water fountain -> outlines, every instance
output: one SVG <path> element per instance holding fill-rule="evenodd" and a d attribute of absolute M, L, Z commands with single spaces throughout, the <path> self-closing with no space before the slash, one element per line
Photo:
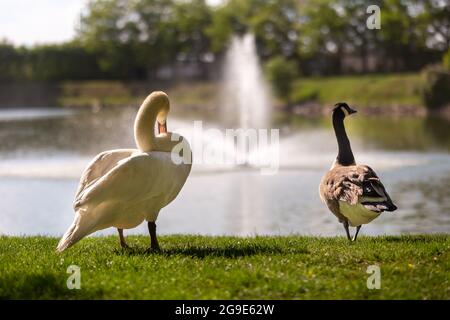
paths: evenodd
<path fill-rule="evenodd" d="M 262 71 L 256 48 L 255 38 L 253 34 L 248 33 L 244 35 L 236 35 L 231 39 L 230 46 L 226 54 L 223 69 L 223 79 L 221 95 L 221 118 L 223 125 L 229 128 L 238 128 L 244 130 L 244 135 L 254 129 L 269 129 L 270 125 L 270 119 L 271 101 L 270 88 L 266 82 Z M 246 167 L 261 167 L 261 160 L 267 160 L 270 156 L 271 150 L 267 150 L 267 147 L 261 148 L 258 140 L 258 145 L 252 144 L 249 140 L 240 139 L 238 143 L 234 146 L 237 162 Z"/>
<path fill-rule="evenodd" d="M 235 35 L 232 39 L 224 61 L 221 107 L 222 123 L 228 128 L 238 128 L 247 131 L 255 129 L 269 129 L 271 104 L 270 89 L 264 78 L 256 49 L 254 34 L 248 33 L 242 36 Z M 265 203 L 264 199 L 260 196 L 263 192 L 254 175 L 245 175 L 241 176 L 236 186 L 239 190 L 239 198 L 235 200 L 239 205 L 236 211 L 235 221 L 239 221 L 237 227 L 240 233 L 247 234 L 254 231 L 254 221 L 265 221 L 263 215 Z M 262 162 L 274 156 L 278 157 L 278 153 L 266 148 L 261 148 L 260 141 L 255 145 L 251 143 L 250 139 L 241 139 L 242 144 L 237 143 L 234 147 L 234 152 L 241 167 L 250 168 L 260 167 Z"/>
<path fill-rule="evenodd" d="M 230 46 L 226 55 L 223 71 L 224 77 L 223 76 L 222 106 L 221 110 L 222 114 L 222 118 L 226 126 L 238 126 L 243 129 L 252 128 L 267 128 L 269 124 L 270 108 L 270 90 L 263 76 L 259 60 L 256 49 L 254 34 L 248 33 L 242 36 L 237 35 L 232 38 Z"/>

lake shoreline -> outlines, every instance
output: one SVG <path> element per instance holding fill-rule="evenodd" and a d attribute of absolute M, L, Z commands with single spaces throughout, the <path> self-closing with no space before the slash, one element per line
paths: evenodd
<path fill-rule="evenodd" d="M 421 106 L 407 105 L 368 106 L 361 105 L 353 106 L 358 110 L 359 114 L 368 117 L 373 117 L 388 116 L 393 118 L 410 117 L 414 118 L 433 117 L 437 117 L 450 120 L 450 105 L 436 110 L 429 110 Z M 60 106 L 56 104 L 50 105 L 33 105 L 27 104 L 15 106 L 0 104 L 0 110 L 30 109 L 41 108 L 51 109 L 82 110 L 94 112 L 98 112 L 102 109 L 109 108 L 137 108 L 141 105 L 137 101 L 121 105 L 114 104 L 110 105 L 101 104 L 98 100 L 93 100 L 89 103 L 83 101 L 79 103 L 72 103 Z M 333 107 L 329 105 L 323 105 L 319 103 L 312 102 L 308 103 L 297 104 L 293 106 L 274 106 L 274 110 L 289 115 L 300 116 L 306 118 L 315 118 L 325 116 L 329 116 Z M 216 113 L 218 108 L 213 105 L 203 106 L 193 104 L 183 106 L 183 113 L 203 113 L 212 115 Z M 180 105 L 176 101 L 174 105 Z"/>
<path fill-rule="evenodd" d="M 398 105 L 374 106 L 354 105 L 359 113 L 365 116 L 389 116 L 397 118 L 405 116 L 412 117 L 425 117 L 430 116 L 450 119 L 450 105 L 436 110 L 429 110 L 421 106 L 407 105 Z M 0 110 L 29 109 L 39 108 L 62 109 L 78 109 L 91 110 L 97 113 L 100 109 L 109 108 L 125 108 L 132 107 L 137 109 L 141 105 L 137 102 L 120 105 L 111 104 L 113 105 L 102 104 L 96 100 L 92 100 L 89 104 L 85 101 L 79 103 L 72 103 L 64 105 L 31 105 L 30 103 L 22 105 L 16 105 L 0 104 Z M 333 108 L 333 106 L 327 105 L 323 105 L 319 103 L 312 102 L 308 103 L 297 104 L 293 106 L 274 106 L 274 110 L 289 114 L 305 117 L 309 117 L 328 116 Z M 183 107 L 183 112 L 200 112 L 213 113 L 217 112 L 217 108 L 210 106 L 206 107 L 197 105 L 188 105 Z"/>
<path fill-rule="evenodd" d="M 11 83 L 0 84 L 0 109 L 21 108 L 25 106 L 38 107 L 44 107 L 87 108 L 96 111 L 103 108 L 132 106 L 137 108 L 150 91 L 162 90 L 167 92 L 174 107 L 189 112 L 195 112 L 216 113 L 222 104 L 221 97 L 221 81 L 161 82 L 156 83 L 141 81 L 99 80 L 67 81 L 48 83 L 39 82 Z M 290 105 L 275 98 L 273 105 L 276 110 L 307 117 L 314 116 L 328 115 L 334 104 L 339 101 L 344 101 L 356 107 L 360 113 L 369 116 L 417 117 L 436 116 L 450 119 L 450 106 L 445 107 L 438 110 L 430 110 L 423 105 L 419 94 L 421 86 L 419 74 L 406 74 L 368 75 L 314 78 L 300 78 L 296 83 Z M 382 94 L 389 88 L 389 94 Z"/>
<path fill-rule="evenodd" d="M 358 110 L 359 114 L 368 117 L 377 117 L 388 116 L 394 118 L 409 117 L 414 118 L 433 117 L 437 117 L 450 120 L 450 105 L 436 110 L 430 110 L 422 106 L 410 105 L 397 105 L 373 106 L 355 105 L 354 107 Z M 303 103 L 292 106 L 274 106 L 272 110 L 281 112 L 287 115 L 293 115 L 307 118 L 328 117 L 331 113 L 334 106 L 326 105 L 314 102 Z M 107 108 L 125 108 L 132 107 L 137 109 L 140 104 L 136 103 L 118 106 L 119 105 L 102 105 L 93 101 L 92 105 L 81 104 L 79 105 L 67 105 L 62 107 L 68 109 L 82 109 L 91 110 L 97 113 L 100 109 Z M 207 114 L 214 114 L 218 112 L 218 108 L 214 104 L 208 103 L 207 107 L 193 104 L 183 106 L 183 113 L 199 113 L 204 112 Z"/>
<path fill-rule="evenodd" d="M 415 105 L 386 105 L 382 107 L 374 105 L 371 106 L 357 105 L 352 106 L 357 109 L 359 113 L 365 116 L 388 116 L 396 118 L 403 117 L 428 117 L 426 116 L 440 117 L 450 119 L 450 105 L 436 110 L 430 110 L 424 107 Z M 314 102 L 309 102 L 290 106 L 278 107 L 278 109 L 288 113 L 306 117 L 311 116 L 317 117 L 318 116 L 328 116 L 331 112 L 333 106 L 325 105 Z"/>

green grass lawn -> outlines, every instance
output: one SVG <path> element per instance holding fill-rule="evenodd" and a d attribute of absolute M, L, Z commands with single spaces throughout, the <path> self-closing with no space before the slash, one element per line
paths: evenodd
<path fill-rule="evenodd" d="M 301 77 L 294 83 L 291 101 L 297 103 L 308 101 L 313 101 L 322 105 L 332 105 L 338 101 L 346 101 L 361 108 L 372 107 L 412 106 L 420 108 L 424 105 L 420 95 L 422 80 L 419 73 L 408 73 L 406 74 L 384 74 L 322 77 Z M 139 105 L 151 90 L 161 89 L 167 91 L 174 105 L 204 109 L 212 109 L 220 105 L 220 82 L 196 81 L 164 87 L 154 87 L 144 82 L 98 81 L 82 81 L 78 82 L 62 82 L 60 95 L 58 101 L 61 106 L 89 106 L 99 104 L 105 106 Z"/>
<path fill-rule="evenodd" d="M 105 80 L 101 81 L 67 81 L 60 84 L 60 92 L 58 100 L 58 104 L 64 106 L 91 106 L 95 105 L 108 106 L 121 106 L 134 105 L 139 106 L 145 98 L 151 91 L 158 90 L 165 90 L 171 98 L 172 104 L 187 107 L 199 107 L 202 109 L 214 108 L 217 104 L 219 95 L 219 84 L 208 82 L 193 82 L 168 86 L 163 85 L 161 86 L 153 85 L 143 82 L 133 82 L 129 83 L 122 81 L 112 81 Z"/>
<path fill-rule="evenodd" d="M 292 97 L 292 101 L 297 102 L 312 100 L 324 104 L 334 104 L 338 100 L 347 102 L 362 107 L 409 106 L 423 106 L 420 94 L 422 84 L 422 80 L 419 73 L 408 73 L 406 74 L 385 74 L 325 77 L 321 77 L 301 78 L 295 82 Z"/>
<path fill-rule="evenodd" d="M 149 240 L 144 236 L 131 236 L 126 239 L 134 249 L 128 251 L 119 249 L 117 237 L 93 237 L 85 239 L 64 253 L 56 254 L 54 250 L 59 239 L 44 237 L 0 237 L 0 299 L 11 299 L 20 298 L 45 299 L 53 298 L 70 299 L 92 298 L 101 299 L 332 299 L 450 299 L 450 235 L 434 235 L 362 237 L 355 243 L 350 243 L 342 237 L 324 238 L 295 236 L 243 238 L 233 237 L 177 236 L 160 236 L 161 253 L 149 253 L 145 251 Z M 68 276 L 67 267 L 74 264 L 81 268 L 81 290 L 67 290 L 66 283 Z M 381 288 L 369 290 L 366 285 L 369 276 L 366 272 L 369 265 L 379 265 L 381 272 Z"/>

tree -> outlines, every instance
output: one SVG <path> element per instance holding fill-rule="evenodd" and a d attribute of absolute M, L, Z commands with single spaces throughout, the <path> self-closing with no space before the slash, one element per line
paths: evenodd
<path fill-rule="evenodd" d="M 0 81 L 4 82 L 24 76 L 24 56 L 13 45 L 4 41 L 0 43 Z"/>
<path fill-rule="evenodd" d="M 320 63 L 313 63 L 316 72 L 337 73 L 341 72 L 341 62 L 347 40 L 346 27 L 346 13 L 343 6 L 334 2 L 327 0 L 319 0 L 316 2 L 304 2 L 300 8 L 301 12 L 300 23 L 299 27 L 300 31 L 298 49 L 299 54 L 304 60 L 309 61 L 314 60 Z M 311 74 L 314 70 L 303 70 Z"/>
<path fill-rule="evenodd" d="M 211 18 L 210 9 L 203 0 L 178 1 L 168 0 L 113 1 L 109 0 L 90 0 L 88 7 L 88 12 L 83 17 L 78 36 L 87 49 L 98 54 L 101 68 L 112 77 L 129 78 L 145 78 L 152 77 L 160 67 L 169 64 L 173 64 L 178 60 L 199 60 L 209 50 L 209 41 L 205 30 L 210 23 Z"/>
<path fill-rule="evenodd" d="M 426 25 L 427 39 L 429 46 L 435 48 L 441 52 L 447 50 L 450 46 L 450 4 L 445 0 L 431 0 L 423 2 L 423 8 L 422 12 L 420 16 L 424 21 Z"/>
<path fill-rule="evenodd" d="M 204 0 L 191 0 L 193 1 L 176 3 L 174 7 L 173 20 L 172 26 L 175 31 L 176 42 L 175 46 L 176 58 L 177 62 L 185 62 L 194 63 L 200 66 L 205 63 L 212 62 L 211 48 L 210 39 L 207 35 L 207 28 L 212 24 L 212 10 L 206 3 Z"/>
<path fill-rule="evenodd" d="M 236 0 L 230 0 L 213 12 L 212 24 L 207 30 L 208 35 L 211 39 L 211 47 L 212 51 L 217 52 L 223 51 L 227 46 L 229 38 L 233 34 L 242 34 L 246 32 L 254 32 L 259 54 L 263 59 L 267 59 L 273 56 L 280 55 L 287 57 L 293 57 L 297 55 L 298 28 L 298 1 L 294 0 L 250 0 L 246 1 Z"/>

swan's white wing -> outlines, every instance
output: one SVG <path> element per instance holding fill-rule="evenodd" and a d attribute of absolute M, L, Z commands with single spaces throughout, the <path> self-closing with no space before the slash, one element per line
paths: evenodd
<path fill-rule="evenodd" d="M 80 179 L 79 185 L 75 196 L 74 205 L 74 209 L 77 203 L 80 199 L 84 190 L 90 186 L 103 176 L 109 171 L 116 166 L 118 162 L 132 155 L 132 153 L 138 151 L 135 149 L 119 149 L 113 150 L 105 151 L 97 155 L 89 164 L 84 171 Z"/>
<path fill-rule="evenodd" d="M 122 160 L 112 169 L 84 190 L 76 206 L 77 210 L 83 207 L 88 215 L 95 211 L 93 219 L 97 221 L 97 227 L 102 228 L 121 225 L 125 228 L 141 223 L 149 214 L 156 213 L 174 199 L 183 186 L 190 172 L 190 165 L 182 164 L 175 164 L 171 161 L 170 153 L 162 152 L 153 152 L 149 153 L 142 153 Z"/>

